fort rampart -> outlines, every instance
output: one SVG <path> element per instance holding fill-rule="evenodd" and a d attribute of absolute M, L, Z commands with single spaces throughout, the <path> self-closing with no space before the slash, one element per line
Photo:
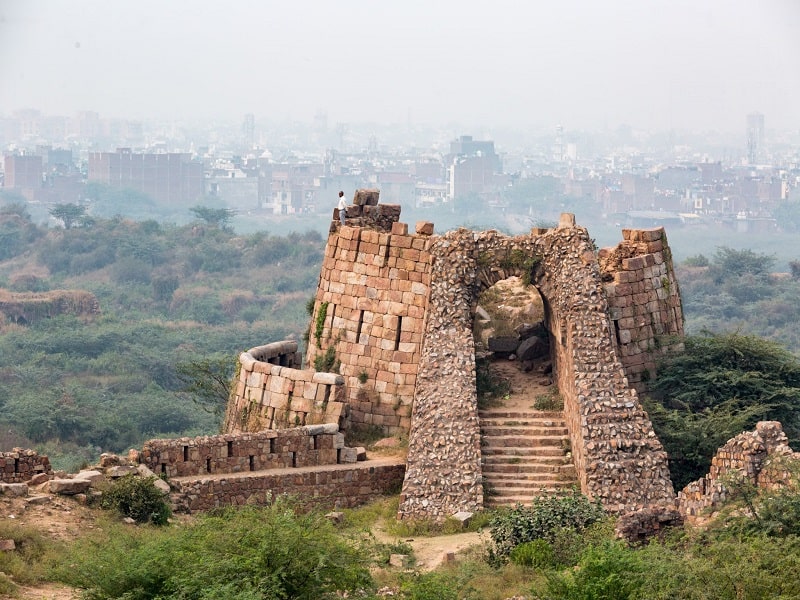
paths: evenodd
<path fill-rule="evenodd" d="M 409 435 L 408 459 L 399 516 L 443 518 L 459 511 L 483 509 L 483 487 L 472 326 L 479 292 L 514 274 L 532 282 L 542 296 L 556 384 L 564 400 L 573 458 L 583 492 L 600 500 L 608 510 L 619 512 L 673 505 L 674 493 L 668 476 L 667 457 L 636 394 L 655 373 L 656 358 L 683 329 L 680 297 L 664 230 L 623 230 L 623 242 L 615 248 L 597 251 L 585 228 L 577 226 L 572 215 L 564 215 L 557 229 L 533 229 L 529 234 L 510 237 L 494 231 L 476 232 L 463 229 L 436 236 L 431 223 L 419 222 L 412 233 L 399 221 L 400 207 L 379 205 L 377 191 L 359 190 L 347 212 L 346 226 L 332 221 L 309 331 L 305 369 L 336 372 L 342 383 L 335 400 L 344 403 L 337 422 L 344 427 L 378 427 L 386 434 Z M 282 395 L 294 384 L 253 377 L 254 372 L 282 378 L 284 372 L 244 357 L 235 401 L 227 419 L 228 431 L 250 429 L 253 412 L 263 414 L 256 427 L 276 425 L 268 415 L 273 401 L 266 392 L 282 386 Z M 294 419 L 297 424 L 315 419 L 313 406 Z M 306 398 L 319 400 L 319 389 Z"/>

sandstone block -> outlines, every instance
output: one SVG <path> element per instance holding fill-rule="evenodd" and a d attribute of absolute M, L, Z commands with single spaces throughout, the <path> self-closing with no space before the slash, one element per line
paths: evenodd
<path fill-rule="evenodd" d="M 51 493 L 63 495 L 72 495 L 82 493 L 86 493 L 91 485 L 91 481 L 82 479 L 53 479 L 48 482 L 48 488 Z"/>
<path fill-rule="evenodd" d="M 427 221 L 420 221 L 416 223 L 416 233 L 420 235 L 432 235 L 434 231 L 434 223 Z"/>

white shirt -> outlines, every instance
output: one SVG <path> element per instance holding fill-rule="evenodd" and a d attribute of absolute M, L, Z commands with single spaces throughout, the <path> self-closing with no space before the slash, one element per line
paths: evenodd
<path fill-rule="evenodd" d="M 347 205 L 347 201 L 344 195 L 339 197 L 339 200 L 337 208 L 341 211 L 346 209 Z"/>

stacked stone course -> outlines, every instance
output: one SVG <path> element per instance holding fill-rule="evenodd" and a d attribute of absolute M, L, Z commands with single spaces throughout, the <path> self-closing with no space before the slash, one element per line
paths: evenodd
<path fill-rule="evenodd" d="M 800 454 L 793 452 L 788 444 L 788 439 L 783 431 L 780 423 L 775 421 L 758 422 L 754 431 L 742 433 L 733 438 L 720 448 L 712 459 L 712 463 L 708 475 L 686 486 L 678 495 L 677 503 L 679 511 L 687 517 L 697 515 L 706 510 L 713 510 L 725 502 L 730 492 L 726 486 L 730 479 L 742 478 L 759 488 L 768 489 L 788 484 L 791 479 L 787 461 L 800 461 Z"/>
<path fill-rule="evenodd" d="M 52 473 L 48 456 L 40 455 L 35 451 L 28 449 L 15 448 L 8 452 L 4 452 L 0 453 L 0 483 L 22 483 L 31 480 L 33 477 L 43 473 L 48 474 Z"/>
<path fill-rule="evenodd" d="M 302 425 L 326 423 L 335 423 L 345 429 L 347 414 L 344 399 L 344 380 L 341 376 L 330 373 L 318 373 L 300 369 L 300 356 L 297 350 L 297 341 L 283 341 L 251 349 L 240 355 L 238 375 L 226 412 L 223 431 L 229 433 L 270 429 L 282 429 Z"/>
<path fill-rule="evenodd" d="M 300 508 L 351 508 L 396 492 L 402 482 L 405 468 L 401 461 L 389 464 L 370 465 L 360 463 L 349 468 L 326 469 L 322 467 L 315 469 L 304 469 L 289 473 L 282 472 L 251 474 L 235 477 L 207 478 L 171 481 L 173 502 L 176 510 L 188 512 L 209 510 L 223 506 L 251 504 L 266 505 L 278 496 L 287 495 L 293 498 Z"/>
<path fill-rule="evenodd" d="M 353 206 L 347 208 L 347 226 L 342 226 L 334 219 L 325 254 L 312 317 L 306 364 L 310 366 L 332 346 L 345 384 L 345 401 L 349 409 L 349 423 L 356 428 L 377 427 L 387 434 L 404 434 L 410 430 L 411 406 L 415 390 L 430 283 L 431 243 L 432 224 L 423 222 L 416 225 L 419 233 L 409 234 L 407 225 L 399 222 L 400 206 L 378 204 L 378 190 L 361 190 L 356 193 Z"/>
<path fill-rule="evenodd" d="M 598 257 L 603 278 L 615 338 L 620 356 L 630 383 L 639 392 L 645 391 L 648 381 L 656 376 L 656 362 L 659 356 L 674 349 L 672 340 L 679 339 L 683 334 L 683 316 L 679 287 L 672 268 L 670 252 L 664 228 L 645 230 L 622 229 L 623 240 L 617 247 L 599 250 Z"/>
<path fill-rule="evenodd" d="M 281 468 L 327 465 L 357 461 L 355 449 L 346 448 L 343 434 L 339 433 L 338 424 L 324 424 L 279 430 L 187 438 L 148 440 L 143 447 L 139 460 L 155 473 L 165 475 L 170 478 L 220 473 L 239 473 Z"/>
<path fill-rule="evenodd" d="M 513 275 L 529 277 L 543 298 L 555 379 L 564 402 L 573 458 L 583 492 L 600 500 L 607 509 L 618 512 L 673 505 L 674 495 L 663 450 L 630 382 L 643 385 L 660 349 L 661 336 L 683 332 L 680 300 L 664 231 L 627 230 L 618 248 L 597 253 L 586 229 L 576 226 L 573 215 L 565 214 L 555 230 L 535 229 L 528 235 L 510 237 L 494 232 L 457 231 L 434 237 L 432 223 L 418 223 L 413 235 L 399 219 L 399 207 L 382 207 L 376 190 L 357 192 L 343 227 L 334 214 L 311 319 L 306 365 L 332 361 L 344 408 L 335 420 L 342 427 L 378 427 L 386 434 L 409 434 L 409 451 L 399 513 L 402 518 L 443 518 L 457 512 L 483 509 L 483 486 L 472 327 L 479 291 Z M 300 378 L 262 365 L 252 355 L 243 358 L 235 401 L 228 415 L 226 432 L 276 426 L 273 415 L 264 419 L 265 389 L 286 395 Z M 295 421 L 301 423 L 317 418 L 313 408 Z"/>

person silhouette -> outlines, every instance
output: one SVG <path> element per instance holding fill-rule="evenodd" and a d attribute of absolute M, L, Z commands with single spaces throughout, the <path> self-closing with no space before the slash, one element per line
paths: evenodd
<path fill-rule="evenodd" d="M 345 224 L 347 203 L 343 191 L 339 191 L 338 197 L 339 195 L 338 203 L 337 207 L 339 211 L 339 216 L 342 226 L 346 225 Z"/>

